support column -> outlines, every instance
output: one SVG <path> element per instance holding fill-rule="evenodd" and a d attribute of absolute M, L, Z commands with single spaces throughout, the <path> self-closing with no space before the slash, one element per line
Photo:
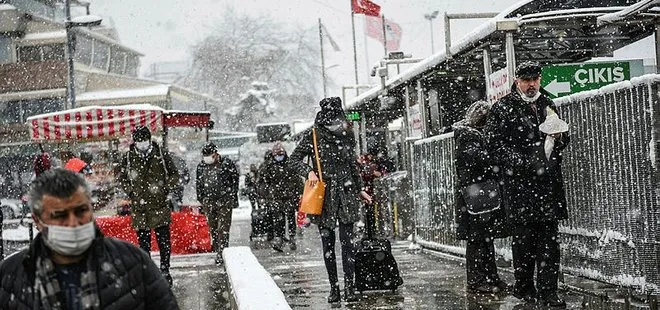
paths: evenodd
<path fill-rule="evenodd" d="M 656 24 L 655 27 L 655 44 L 656 62 L 656 73 L 660 73 L 660 24 Z"/>
<path fill-rule="evenodd" d="M 488 46 L 483 49 L 483 60 L 485 84 L 486 88 L 485 90 L 486 92 L 486 101 L 490 101 L 488 92 L 490 85 L 490 76 L 492 73 L 491 61 L 490 52 L 490 47 Z"/>
<path fill-rule="evenodd" d="M 422 138 L 424 138 L 428 137 L 428 122 L 429 122 L 427 109 L 428 107 L 426 103 L 425 105 L 424 93 L 423 89 L 422 82 L 421 80 L 417 80 L 418 103 L 419 104 L 422 121 Z"/>
<path fill-rule="evenodd" d="M 506 34 L 506 60 L 509 76 L 509 85 L 510 87 L 513 83 L 515 75 L 516 60 L 515 57 L 515 50 L 513 38 L 513 32 L 509 31 Z"/>

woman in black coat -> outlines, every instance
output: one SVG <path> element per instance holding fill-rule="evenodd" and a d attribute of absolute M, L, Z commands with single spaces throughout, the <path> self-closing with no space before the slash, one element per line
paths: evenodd
<path fill-rule="evenodd" d="M 322 214 L 317 216 L 308 215 L 312 223 L 318 225 L 323 247 L 324 259 L 332 291 L 328 297 L 328 303 L 335 303 L 340 301 L 335 251 L 335 228 L 339 225 L 339 235 L 341 246 L 345 286 L 345 301 L 352 301 L 356 299 L 354 293 L 354 267 L 355 255 L 352 242 L 353 234 L 353 224 L 359 220 L 359 198 L 370 203 L 372 198 L 364 191 L 362 180 L 357 169 L 355 150 L 355 138 L 348 125 L 339 97 L 324 98 L 320 103 L 321 111 L 317 113 L 314 126 L 323 176 L 326 187 Z M 314 152 L 312 132 L 310 130 L 301 140 L 290 156 L 289 163 L 302 176 L 313 182 L 318 180 L 318 173 Z M 313 168 L 303 162 L 306 157 L 312 158 Z"/>
<path fill-rule="evenodd" d="M 498 203 L 499 187 L 497 169 L 487 151 L 486 138 L 483 132 L 490 106 L 486 101 L 477 101 L 470 106 L 466 112 L 465 119 L 454 125 L 456 146 L 455 153 L 455 164 L 458 183 L 456 194 L 456 209 L 457 239 L 462 240 L 467 240 L 466 253 L 467 288 L 468 292 L 483 293 L 495 293 L 507 289 L 507 285 L 498 277 L 495 256 L 493 239 L 507 236 L 505 224 L 506 216 L 504 207 Z M 478 194 L 490 195 L 490 199 Z M 489 189 L 497 190 L 490 193 Z"/>

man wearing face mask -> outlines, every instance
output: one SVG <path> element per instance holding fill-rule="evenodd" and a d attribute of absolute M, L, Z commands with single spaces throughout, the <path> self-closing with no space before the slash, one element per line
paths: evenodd
<path fill-rule="evenodd" d="M 520 64 L 516 70 L 516 79 L 510 93 L 494 104 L 488 117 L 484 132 L 488 135 L 489 153 L 496 159 L 494 164 L 501 172 L 505 203 L 508 219 L 511 223 L 513 241 L 512 246 L 515 282 L 513 295 L 527 302 L 539 301 L 545 305 L 553 307 L 565 307 L 565 303 L 557 294 L 559 270 L 560 250 L 558 242 L 558 222 L 567 218 L 566 200 L 561 172 L 562 152 L 569 142 L 568 135 L 564 133 L 546 133 L 539 128 L 551 114 L 557 113 L 557 108 L 540 87 L 541 75 L 541 67 L 539 63 L 527 61 Z M 550 135 L 553 139 L 552 150 L 546 155 L 546 139 Z M 538 267 L 536 282 L 534 284 L 534 267 Z"/>
<path fill-rule="evenodd" d="M 33 218 L 39 233 L 27 249 L 10 256 L 0 264 L 0 275 L 3 280 L 0 286 L 0 309 L 179 309 L 175 297 L 153 261 L 140 249 L 127 242 L 111 238 L 105 238 L 94 223 L 89 188 L 80 174 L 59 167 L 43 173 L 31 184 L 28 196 Z"/>
<path fill-rule="evenodd" d="M 259 185 L 263 190 L 265 196 L 266 206 L 268 208 L 274 232 L 274 239 L 271 247 L 277 251 L 282 251 L 283 242 L 285 238 L 285 231 L 287 226 L 289 227 L 288 234 L 289 246 L 291 250 L 296 250 L 295 238 L 296 230 L 296 212 L 298 205 L 298 201 L 303 189 L 303 180 L 292 167 L 287 166 L 288 156 L 281 142 L 276 142 L 271 151 L 272 159 L 264 164 L 259 172 Z"/>
<path fill-rule="evenodd" d="M 202 162 L 197 166 L 196 181 L 196 189 L 197 199 L 202 205 L 203 210 L 206 215 L 212 239 L 212 248 L 217 253 L 216 258 L 216 264 L 222 264 L 222 250 L 228 246 L 230 229 L 232 216 L 232 210 L 238 203 L 238 190 L 239 174 L 235 164 L 228 158 L 220 156 L 217 152 L 217 147 L 212 143 L 207 143 L 202 150 Z"/>
<path fill-rule="evenodd" d="M 148 128 L 143 126 L 139 126 L 134 129 L 132 136 L 134 142 L 127 153 L 123 156 L 118 178 L 120 185 L 131 201 L 131 207 L 132 225 L 136 231 L 140 246 L 147 253 L 151 253 L 151 229 L 155 231 L 160 253 L 160 268 L 164 277 L 172 284 L 172 279 L 169 272 L 171 247 L 170 235 L 171 213 L 168 201 L 170 194 L 178 185 L 179 173 L 169 153 L 151 140 L 151 134 Z"/>

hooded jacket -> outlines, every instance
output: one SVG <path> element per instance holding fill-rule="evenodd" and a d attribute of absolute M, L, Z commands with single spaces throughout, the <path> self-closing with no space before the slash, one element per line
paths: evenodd
<path fill-rule="evenodd" d="M 169 154 L 161 149 L 158 144 L 152 142 L 151 150 L 145 157 L 133 144 L 128 152 L 124 155 L 120 166 L 119 181 L 122 188 L 131 200 L 131 206 L 132 226 L 137 230 L 143 230 L 157 228 L 171 223 L 171 211 L 167 202 L 168 196 L 176 187 L 179 181 L 179 172 Z"/>
<path fill-rule="evenodd" d="M 198 201 L 202 203 L 206 201 L 211 202 L 217 202 L 223 200 L 234 203 L 238 203 L 238 196 L 239 174 L 235 164 L 228 157 L 220 157 L 219 160 L 212 164 L 207 164 L 203 162 L 198 164 L 196 172 L 196 192 Z"/>

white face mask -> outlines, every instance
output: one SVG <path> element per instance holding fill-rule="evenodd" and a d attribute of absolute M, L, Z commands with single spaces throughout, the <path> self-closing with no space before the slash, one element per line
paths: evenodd
<path fill-rule="evenodd" d="M 139 142 L 135 142 L 135 145 L 138 150 L 143 151 L 143 152 L 148 150 L 151 146 L 151 142 L 149 141 L 141 141 Z"/>
<path fill-rule="evenodd" d="M 53 225 L 47 225 L 42 222 L 44 227 L 43 234 L 43 239 L 47 247 L 59 254 L 67 256 L 76 256 L 81 254 L 88 250 L 92 243 L 95 237 L 95 231 L 94 222 L 93 220 L 88 223 L 76 227 L 72 227 Z"/>
<path fill-rule="evenodd" d="M 204 156 L 203 158 L 203 162 L 207 164 L 212 164 L 216 161 L 215 160 L 213 156 Z"/>
<path fill-rule="evenodd" d="M 342 128 L 342 124 L 341 123 L 339 124 L 328 125 L 325 127 L 329 130 L 334 132 L 340 130 Z"/>
<path fill-rule="evenodd" d="M 274 157 L 276 161 L 280 162 L 284 160 L 285 156 L 283 155 L 277 155 Z"/>

